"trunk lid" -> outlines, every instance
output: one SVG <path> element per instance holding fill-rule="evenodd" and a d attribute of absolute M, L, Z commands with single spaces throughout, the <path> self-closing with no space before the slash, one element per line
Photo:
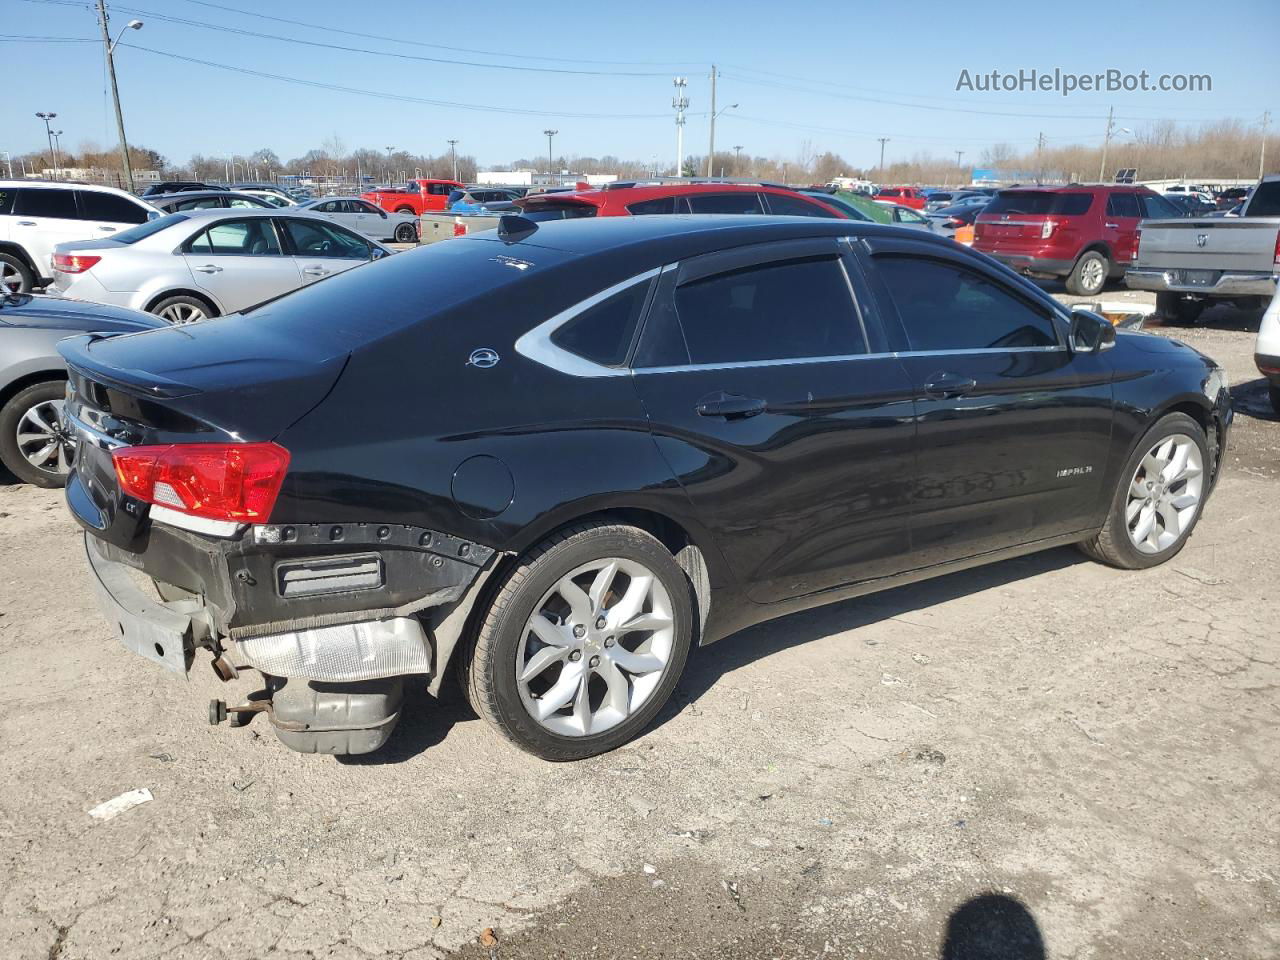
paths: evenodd
<path fill-rule="evenodd" d="M 1216 272 L 1272 272 L 1274 267 L 1280 219 L 1215 218 L 1143 221 L 1138 257 L 1133 266 L 1156 269 L 1186 269 Z"/>

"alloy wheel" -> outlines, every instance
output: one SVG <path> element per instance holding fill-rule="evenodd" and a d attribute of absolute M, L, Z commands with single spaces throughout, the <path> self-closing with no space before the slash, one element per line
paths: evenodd
<path fill-rule="evenodd" d="M 5 262 L 0 262 L 0 293 L 9 294 L 18 294 L 23 292 L 23 276 L 15 265 Z"/>
<path fill-rule="evenodd" d="M 16 439 L 19 452 L 36 469 L 53 474 L 66 474 L 69 470 L 73 443 L 71 437 L 62 426 L 63 400 L 48 400 L 39 403 L 27 410 L 18 421 Z"/>
<path fill-rule="evenodd" d="M 207 314 L 197 306 L 193 304 L 179 302 L 171 304 L 160 311 L 157 315 L 172 324 L 177 325 L 192 323 L 206 318 Z"/>
<path fill-rule="evenodd" d="M 671 659 L 675 636 L 671 599 L 658 577 L 641 563 L 623 558 L 605 558 L 580 566 L 565 575 L 545 594 L 526 623 L 518 648 L 514 667 L 521 700 L 528 714 L 544 728 L 560 736 L 579 737 L 597 734 L 616 726 L 640 709 L 660 686 Z"/>
<path fill-rule="evenodd" d="M 1105 280 L 1103 262 L 1095 258 L 1087 260 L 1081 268 L 1081 285 L 1087 290 L 1100 290 Z"/>
<path fill-rule="evenodd" d="M 1201 504 L 1204 480 L 1202 459 L 1199 447 L 1192 438 L 1184 434 L 1176 434 L 1159 440 L 1140 461 L 1129 486 L 1125 515 L 1126 525 L 1131 542 L 1140 551 L 1147 554 L 1160 553 L 1176 544 L 1195 518 Z"/>

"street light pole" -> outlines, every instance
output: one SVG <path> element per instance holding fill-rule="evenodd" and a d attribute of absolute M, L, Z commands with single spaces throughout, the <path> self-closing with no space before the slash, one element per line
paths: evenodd
<path fill-rule="evenodd" d="M 711 134 L 709 147 L 708 166 L 708 176 L 713 176 L 713 163 L 715 146 L 714 137 L 715 120 L 729 110 L 735 108 L 739 105 L 735 103 L 724 107 L 717 111 L 713 110 L 711 120 Z M 713 104 L 714 102 L 714 82 L 713 84 Z"/>
<path fill-rule="evenodd" d="M 450 143 L 451 153 L 453 180 L 458 181 L 458 174 L 456 154 L 456 144 L 460 141 L 456 139 L 450 139 L 446 142 Z"/>
<path fill-rule="evenodd" d="M 52 135 L 54 143 L 55 156 L 59 157 L 58 166 L 61 167 L 61 150 L 60 137 L 65 132 L 61 130 L 52 131 Z"/>
<path fill-rule="evenodd" d="M 129 191 L 133 193 L 135 186 L 125 131 L 114 63 L 114 49 L 119 40 L 118 36 L 114 44 L 110 39 L 107 14 L 104 0 L 97 0 L 97 5 L 114 105 L 122 162 Z M 140 20 L 131 20 L 121 32 L 121 37 L 126 29 L 141 29 L 144 22 Z"/>
<path fill-rule="evenodd" d="M 548 167 L 549 181 L 553 171 L 553 165 L 554 165 L 552 144 L 553 138 L 560 131 L 553 129 L 547 129 L 543 131 L 548 138 Z"/>
<path fill-rule="evenodd" d="M 52 112 L 37 112 L 35 115 L 44 121 L 46 128 L 47 140 L 50 152 L 54 165 L 54 174 L 53 179 L 57 179 L 58 168 L 60 167 L 56 150 L 53 143 L 52 130 L 49 121 L 58 115 Z"/>

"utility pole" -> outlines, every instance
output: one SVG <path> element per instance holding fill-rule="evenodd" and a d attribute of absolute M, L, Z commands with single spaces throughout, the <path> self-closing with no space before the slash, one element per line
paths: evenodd
<path fill-rule="evenodd" d="M 1258 179 L 1261 180 L 1265 173 L 1266 139 L 1270 116 L 1270 111 L 1264 111 L 1261 123 L 1261 130 L 1262 132 Z"/>
<path fill-rule="evenodd" d="M 11 156 L 11 152 L 5 151 L 5 159 L 7 167 L 8 179 L 13 180 L 13 174 Z"/>
<path fill-rule="evenodd" d="M 456 139 L 449 139 L 447 142 L 449 143 L 451 150 L 451 154 L 453 178 L 456 182 L 458 179 L 458 175 L 456 153 L 456 145 L 459 141 Z"/>
<path fill-rule="evenodd" d="M 733 169 L 735 177 L 740 174 L 740 154 L 743 147 L 742 145 L 734 145 L 735 156 Z"/>
<path fill-rule="evenodd" d="M 963 186 L 963 169 L 961 165 L 961 159 L 965 152 L 962 150 L 955 150 L 956 160 L 958 175 L 958 186 Z"/>
<path fill-rule="evenodd" d="M 549 178 L 548 182 L 550 183 L 550 178 L 554 173 L 553 168 L 554 164 L 552 142 L 553 144 L 553 138 L 559 131 L 555 129 L 546 129 L 542 132 L 548 137 L 548 174 Z"/>
<path fill-rule="evenodd" d="M 1037 140 L 1036 156 L 1037 176 L 1037 185 L 1041 184 L 1043 180 L 1043 172 L 1042 153 L 1045 141 L 1045 137 L 1043 132 L 1039 132 Z"/>
<path fill-rule="evenodd" d="M 105 54 L 113 98 L 122 162 L 129 191 L 134 192 L 135 186 L 125 131 L 114 63 L 114 46 L 109 35 L 108 18 L 104 0 L 97 0 L 99 19 L 104 45 Z M 131 21 L 126 28 L 140 29 L 142 21 Z"/>
<path fill-rule="evenodd" d="M 706 176 L 713 177 L 713 170 L 715 139 L 716 102 L 716 87 L 717 71 L 716 66 L 712 63 L 710 78 L 710 122 L 709 126 L 710 134 Z"/>
<path fill-rule="evenodd" d="M 885 146 L 890 138 L 884 137 L 877 138 L 880 145 L 880 152 L 879 175 L 882 179 L 884 172 L 884 158 Z"/>
<path fill-rule="evenodd" d="M 53 143 L 52 131 L 49 120 L 56 118 L 57 114 L 52 112 L 37 112 L 35 115 L 44 121 L 46 128 L 47 140 L 51 158 L 53 158 L 54 170 L 54 175 L 53 179 L 57 180 L 57 175 L 60 164 L 57 153 Z"/>
<path fill-rule="evenodd" d="M 1114 121 L 1114 108 L 1110 106 L 1108 114 L 1098 180 L 1105 183 L 1105 173 L 1109 143 L 1111 138 Z"/>
<path fill-rule="evenodd" d="M 687 77 L 676 77 L 673 81 L 676 91 L 672 104 L 676 112 L 677 140 L 675 174 L 676 178 L 682 176 L 683 170 L 683 137 L 685 122 L 685 111 L 690 103 L 685 93 L 687 85 Z"/>

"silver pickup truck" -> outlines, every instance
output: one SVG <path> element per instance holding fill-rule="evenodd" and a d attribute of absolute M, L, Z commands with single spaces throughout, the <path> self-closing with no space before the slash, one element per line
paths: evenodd
<path fill-rule="evenodd" d="M 494 202 L 485 205 L 480 211 L 462 213 L 448 212 L 424 212 L 420 217 L 420 244 L 428 244 L 458 236 L 462 236 L 497 228 L 502 215 L 521 212 L 513 202 Z"/>
<path fill-rule="evenodd" d="M 1168 320 L 1192 324 L 1204 308 L 1214 300 L 1232 300 L 1245 309 L 1264 308 L 1277 290 L 1277 279 L 1280 274 L 1280 175 L 1267 175 L 1255 187 L 1239 217 L 1215 217 L 1143 221 L 1134 259 L 1125 272 L 1125 282 L 1130 289 L 1157 291 L 1157 312 Z"/>

